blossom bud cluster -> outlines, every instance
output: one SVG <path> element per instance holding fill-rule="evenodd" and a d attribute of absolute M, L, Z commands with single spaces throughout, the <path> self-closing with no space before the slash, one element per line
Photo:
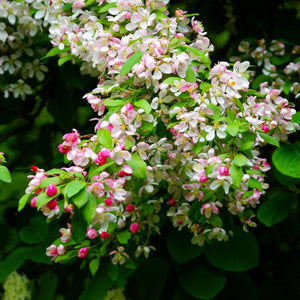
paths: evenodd
<path fill-rule="evenodd" d="M 174 17 L 169 17 L 165 1 L 146 1 L 98 0 L 86 6 L 86 1 L 50 1 L 48 18 L 51 43 L 60 50 L 62 56 L 69 55 L 81 61 L 83 69 L 97 72 L 100 80 L 96 88 L 84 97 L 97 115 L 94 134 L 82 135 L 76 130 L 63 136 L 63 142 L 58 147 L 72 166 L 46 172 L 36 167 L 26 192 L 29 198 L 36 197 L 35 206 L 50 219 L 66 214 L 67 228 L 60 228 L 61 236 L 47 250 L 47 255 L 52 256 L 55 261 L 67 260 L 71 257 L 98 259 L 102 256 L 110 256 L 113 264 L 124 264 L 143 253 L 147 258 L 151 250 L 155 250 L 151 243 L 151 236 L 159 233 L 166 214 L 173 226 L 180 230 L 184 228 L 191 233 L 191 242 L 201 246 L 208 240 L 227 240 L 233 221 L 227 219 L 238 219 L 244 228 L 254 226 L 255 209 L 269 185 L 265 181 L 265 172 L 271 169 L 265 158 L 260 157 L 259 148 L 271 141 L 285 140 L 288 134 L 299 128 L 292 120 L 295 111 L 278 90 L 262 86 L 262 91 L 249 90 L 248 72 L 249 62 L 237 62 L 231 67 L 229 63 L 223 61 L 211 67 L 209 53 L 213 48 L 200 22 L 189 18 L 184 11 L 177 10 Z M 73 238 L 72 229 L 79 224 L 85 226 L 86 237 L 78 243 Z M 136 246 L 135 252 L 128 245 L 129 241 Z M 230 217 L 223 218 L 224 213 Z"/>

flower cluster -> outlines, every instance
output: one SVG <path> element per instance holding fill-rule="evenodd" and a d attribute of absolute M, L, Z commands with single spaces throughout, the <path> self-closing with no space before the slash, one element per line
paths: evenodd
<path fill-rule="evenodd" d="M 43 23 L 42 7 L 46 6 L 40 1 L 33 1 L 29 0 L 23 1 L 16 1 L 0 0 L 0 54 L 0 92 L 3 93 L 5 98 L 9 98 L 11 94 L 15 98 L 20 98 L 25 101 L 26 96 L 34 94 L 37 83 L 42 82 L 45 78 L 45 74 L 48 70 L 47 66 L 41 60 L 48 50 L 42 47 L 43 33 L 44 30 Z"/>
<path fill-rule="evenodd" d="M 170 18 L 166 6 L 167 1 L 115 0 L 80 1 L 65 0 L 50 2 L 46 10 L 51 42 L 62 58 L 74 60 L 84 69 L 92 74 L 97 71 L 100 81 L 94 90 L 84 96 L 97 115 L 94 134 L 82 135 L 76 130 L 65 135 L 58 149 L 70 163 L 69 167 L 45 171 L 36 167 L 22 202 L 27 199 L 49 219 L 59 218 L 64 214 L 68 224 L 59 230 L 61 236 L 46 251 L 56 261 L 67 260 L 73 257 L 99 259 L 103 256 L 110 256 L 113 264 L 132 263 L 132 259 L 143 253 L 146 258 L 154 248 L 151 244 L 151 236 L 159 233 L 166 215 L 178 230 L 187 229 L 191 234 L 191 242 L 201 246 L 211 240 L 227 240 L 235 219 L 240 220 L 244 228 L 254 226 L 255 209 L 268 186 L 265 182 L 265 172 L 271 169 L 265 158 L 260 157 L 259 148 L 267 143 L 276 144 L 298 128 L 291 118 L 296 112 L 278 90 L 262 86 L 262 91 L 249 90 L 248 72 L 249 62 L 236 62 L 232 67 L 226 62 L 220 62 L 211 68 L 209 53 L 213 48 L 201 23 L 180 10 Z M 78 227 L 86 229 L 85 236 L 78 234 Z"/>
<path fill-rule="evenodd" d="M 266 82 L 269 89 L 278 89 L 282 91 L 287 95 L 292 94 L 297 100 L 300 96 L 300 83 L 299 85 L 300 63 L 299 59 L 300 51 L 300 45 L 292 45 L 283 41 L 273 40 L 269 43 L 264 39 L 256 41 L 242 41 L 238 47 L 238 50 L 241 54 L 241 58 L 249 60 L 259 67 L 256 71 L 256 76 L 261 75 L 261 82 Z M 233 56 L 232 60 L 236 60 L 237 58 Z"/>

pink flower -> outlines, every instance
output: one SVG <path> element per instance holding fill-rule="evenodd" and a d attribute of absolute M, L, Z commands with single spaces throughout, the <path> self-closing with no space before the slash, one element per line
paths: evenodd
<path fill-rule="evenodd" d="M 61 228 L 59 231 L 61 235 L 61 238 L 60 238 L 63 243 L 68 242 L 72 235 L 72 231 L 71 224 L 68 223 L 68 228 Z"/>
<path fill-rule="evenodd" d="M 58 256 L 64 255 L 65 251 L 65 249 L 63 245 L 61 244 L 58 246 L 57 246 L 53 244 L 47 248 L 46 251 L 46 255 L 49 256 L 54 257 L 50 260 L 56 260 L 54 259 Z"/>
<path fill-rule="evenodd" d="M 131 224 L 130 227 L 130 232 L 134 234 L 136 234 L 139 230 L 139 228 L 138 223 L 135 222 Z"/>
<path fill-rule="evenodd" d="M 46 192 L 47 196 L 51 197 L 56 195 L 58 191 L 56 186 L 54 185 L 56 184 L 51 184 L 46 188 Z"/>
<path fill-rule="evenodd" d="M 86 234 L 88 237 L 88 238 L 92 239 L 96 238 L 98 234 L 96 230 L 92 228 L 89 228 L 86 233 Z"/>
<path fill-rule="evenodd" d="M 210 218 L 213 211 L 214 214 L 218 214 L 219 213 L 219 209 L 217 207 L 214 203 L 205 203 L 207 204 L 203 204 L 201 208 L 201 212 L 202 216 L 204 214 L 206 218 Z"/>
<path fill-rule="evenodd" d="M 84 247 L 80 248 L 78 253 L 78 257 L 82 259 L 86 257 L 88 253 L 88 247 Z"/>

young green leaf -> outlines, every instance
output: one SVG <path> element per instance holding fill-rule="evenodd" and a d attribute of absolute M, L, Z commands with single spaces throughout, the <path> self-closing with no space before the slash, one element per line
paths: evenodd
<path fill-rule="evenodd" d="M 131 167 L 133 171 L 132 175 L 137 177 L 140 178 L 145 179 L 146 177 L 146 164 L 142 159 L 140 156 L 135 153 L 132 153 L 131 156 L 132 156 L 131 160 L 127 162 L 130 167 Z"/>
<path fill-rule="evenodd" d="M 11 177 L 10 173 L 7 167 L 2 165 L 0 165 L 0 180 L 7 183 L 11 183 L 12 180 Z"/>
<path fill-rule="evenodd" d="M 197 78 L 194 70 L 190 65 L 188 65 L 186 73 L 185 81 L 187 82 L 191 82 L 192 83 L 196 82 Z"/>
<path fill-rule="evenodd" d="M 147 100 L 143 99 L 139 100 L 134 102 L 134 106 L 138 107 L 143 108 L 146 114 L 149 114 L 150 113 L 152 109 L 151 106 Z"/>
<path fill-rule="evenodd" d="M 119 243 L 123 244 L 127 244 L 129 239 L 130 239 L 131 235 L 131 233 L 127 231 L 123 231 L 117 234 L 117 238 L 119 242 Z"/>
<path fill-rule="evenodd" d="M 136 52 L 128 58 L 128 59 L 123 65 L 121 69 L 120 73 L 122 76 L 126 75 L 132 70 L 133 66 L 140 62 L 144 53 L 143 51 L 138 51 Z"/>
<path fill-rule="evenodd" d="M 112 150 L 113 148 L 113 140 L 111 135 L 108 129 L 99 129 L 97 132 L 97 134 L 99 141 L 103 147 L 108 148 L 106 149 Z"/>
<path fill-rule="evenodd" d="M 275 147 L 280 147 L 280 145 L 278 139 L 265 133 L 259 133 L 262 138 L 267 142 L 272 145 L 277 146 Z"/>
<path fill-rule="evenodd" d="M 27 202 L 31 195 L 32 194 L 25 194 L 25 196 L 24 194 L 20 200 L 19 199 L 18 208 L 18 212 L 20 212 L 25 206 Z"/>
<path fill-rule="evenodd" d="M 75 180 L 68 183 L 65 188 L 64 194 L 69 198 L 71 198 L 82 190 L 87 185 L 86 182 L 79 180 Z"/>
<path fill-rule="evenodd" d="M 242 154 L 239 154 L 235 155 L 233 162 L 234 165 L 235 163 L 235 165 L 240 167 L 245 165 L 247 163 L 248 159 L 247 157 Z"/>

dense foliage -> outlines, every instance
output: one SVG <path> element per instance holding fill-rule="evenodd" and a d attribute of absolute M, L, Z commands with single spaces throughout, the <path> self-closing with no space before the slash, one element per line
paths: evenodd
<path fill-rule="evenodd" d="M 168 15 L 165 1 L 65 1 L 1 1 L 0 23 L 1 27 L 0 88 L 5 98 L 2 103 L 1 150 L 6 153 L 12 175 L 12 182 L 7 168 L 1 165 L 0 179 L 5 182 L 2 186 L 1 201 L 3 251 L 0 264 L 4 298 L 16 297 L 12 287 L 19 287 L 24 300 L 30 291 L 33 298 L 50 300 L 54 297 L 92 299 L 124 299 L 123 291 L 131 299 L 209 299 L 218 294 L 220 298 L 234 298 L 247 286 L 251 298 L 271 294 L 269 287 L 281 277 L 268 277 L 258 293 L 253 283 L 268 274 L 271 260 L 269 252 L 276 242 L 279 248 L 274 254 L 295 253 L 289 271 L 297 272 L 297 239 L 299 235 L 296 215 L 299 174 L 299 165 L 297 134 L 291 135 L 293 143 L 287 142 L 287 135 L 297 130 L 299 117 L 293 107 L 299 97 L 299 47 L 294 41 L 245 39 L 238 47 L 236 41 L 247 36 L 237 31 L 235 13 L 241 5 L 227 0 L 225 7 L 227 19 L 226 30 L 214 37 L 218 52 L 211 57 L 213 47 L 201 23 L 192 15 L 174 6 L 173 14 Z M 286 0 L 276 7 L 279 11 L 299 9 Z M 289 240 L 279 234 L 285 227 L 284 218 L 289 232 Z M 298 294 L 291 279 L 289 293 L 293 296 Z M 251 277 L 243 272 L 258 267 Z M 232 64 L 224 62 L 224 54 L 229 58 Z M 257 219 L 261 222 L 253 235 Z M 271 235 L 264 225 L 272 226 Z M 274 166 L 270 171 L 271 153 Z M 212 64 L 210 58 L 221 60 Z M 15 270 L 27 274 L 21 277 Z M 280 221 L 281 227 L 273 226 Z"/>

